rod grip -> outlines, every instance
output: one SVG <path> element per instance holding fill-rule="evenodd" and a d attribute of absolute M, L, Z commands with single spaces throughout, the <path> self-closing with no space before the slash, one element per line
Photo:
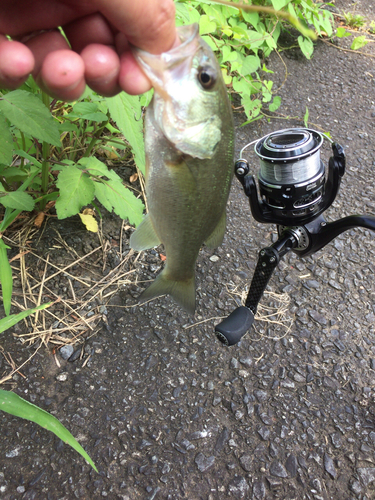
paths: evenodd
<path fill-rule="evenodd" d="M 234 310 L 231 314 L 215 327 L 215 333 L 217 337 L 224 345 L 229 346 L 236 345 L 251 327 L 254 320 L 254 314 L 250 309 L 244 306 L 240 306 Z"/>

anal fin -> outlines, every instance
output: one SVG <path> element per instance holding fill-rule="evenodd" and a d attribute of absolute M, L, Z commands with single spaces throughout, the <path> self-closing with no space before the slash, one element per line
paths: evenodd
<path fill-rule="evenodd" d="M 155 231 L 149 214 L 147 214 L 134 233 L 130 236 L 130 247 L 135 250 L 140 251 L 148 249 L 160 245 L 161 242 Z"/>
<path fill-rule="evenodd" d="M 209 248 L 214 249 L 218 247 L 222 244 L 225 232 L 226 226 L 226 210 L 224 210 L 222 215 L 217 225 L 205 242 L 205 245 Z"/>

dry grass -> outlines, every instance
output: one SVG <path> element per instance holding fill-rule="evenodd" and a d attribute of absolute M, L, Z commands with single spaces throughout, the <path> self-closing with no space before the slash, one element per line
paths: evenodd
<path fill-rule="evenodd" d="M 21 287 L 14 289 L 11 303 L 20 311 L 37 306 L 44 302 L 53 301 L 52 306 L 23 320 L 23 334 L 12 332 L 13 336 L 28 346 L 36 345 L 38 350 L 43 345 L 51 350 L 59 366 L 58 358 L 54 355 L 63 345 L 83 345 L 86 340 L 97 333 L 103 322 L 107 322 L 105 308 L 113 295 L 125 286 L 137 281 L 132 275 L 136 272 L 135 265 L 140 255 L 135 255 L 131 249 L 124 258 L 122 254 L 122 232 L 130 227 L 122 225 L 119 245 L 115 248 L 104 238 L 101 228 L 99 232 L 99 245 L 84 256 L 79 256 L 74 248 L 70 247 L 61 235 L 55 230 L 56 236 L 51 243 L 51 252 L 47 252 L 45 259 L 34 250 L 43 234 L 33 226 L 33 219 L 9 236 L 3 236 L 4 242 L 20 250 L 11 260 L 13 279 L 21 283 Z M 0 350 L 12 372 L 0 379 L 0 384 L 10 379 L 15 372 L 22 374 L 10 355 L 0 346 Z M 110 250 L 119 252 L 120 263 L 104 277 L 102 272 L 105 268 Z M 57 249 L 65 251 L 67 264 L 61 267 L 52 261 Z M 51 281 L 56 279 L 68 290 L 62 294 L 51 285 Z M 74 281 L 79 281 L 79 294 L 73 285 Z"/>

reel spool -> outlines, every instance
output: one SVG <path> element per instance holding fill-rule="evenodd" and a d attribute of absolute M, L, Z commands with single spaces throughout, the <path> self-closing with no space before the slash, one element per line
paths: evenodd
<path fill-rule="evenodd" d="M 248 196 L 253 217 L 259 222 L 274 223 L 288 226 L 307 223 L 313 220 L 326 210 L 333 202 L 337 194 L 342 177 L 345 171 L 345 155 L 342 147 L 323 134 L 307 128 L 291 128 L 274 132 L 248 144 L 242 149 L 240 157 L 235 164 L 235 175 L 244 187 L 245 194 Z M 259 159 L 260 167 L 257 177 L 259 188 L 259 196 L 255 177 L 250 172 L 249 164 L 242 156 L 243 151 L 249 146 L 255 143 L 254 150 Z M 329 159 L 329 167 L 327 177 L 325 167 L 320 157 L 320 151 L 325 137 L 332 143 L 333 156 Z"/>
<path fill-rule="evenodd" d="M 323 136 L 314 130 L 306 129 L 287 129 L 272 133 L 257 142 L 254 149 L 260 160 L 260 170 L 258 176 L 259 190 L 262 201 L 272 211 L 280 216 L 297 218 L 315 212 L 324 194 L 325 176 L 325 170 L 324 165 L 320 158 L 320 149 L 323 144 Z"/>

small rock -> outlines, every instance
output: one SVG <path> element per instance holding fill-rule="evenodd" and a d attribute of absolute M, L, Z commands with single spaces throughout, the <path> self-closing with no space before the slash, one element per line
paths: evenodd
<path fill-rule="evenodd" d="M 61 373 L 56 376 L 56 380 L 60 381 L 62 382 L 67 380 L 68 378 L 68 374 L 67 372 L 63 372 Z"/>
<path fill-rule="evenodd" d="M 13 458 L 18 456 L 20 451 L 20 446 L 17 446 L 17 447 L 10 451 L 5 453 L 5 456 L 8 458 Z"/>
<path fill-rule="evenodd" d="M 267 392 L 265 391 L 260 390 L 256 390 L 255 389 L 254 394 L 258 402 L 264 402 L 268 400 L 269 396 Z"/>
<path fill-rule="evenodd" d="M 297 466 L 298 468 L 297 458 L 292 454 L 290 454 L 287 459 L 285 465 L 285 466 L 291 477 L 295 477 L 297 473 Z"/>
<path fill-rule="evenodd" d="M 375 480 L 375 468 L 357 468 L 357 473 L 364 485 L 366 487 Z"/>
<path fill-rule="evenodd" d="M 335 479 L 337 475 L 336 469 L 335 469 L 333 461 L 331 457 L 326 453 L 324 455 L 324 467 L 325 469 L 332 478 L 333 479 Z"/>
<path fill-rule="evenodd" d="M 318 478 L 314 478 L 311 482 L 311 486 L 319 493 L 323 492 L 322 491 L 322 487 L 321 482 Z"/>
<path fill-rule="evenodd" d="M 332 443 L 335 448 L 340 448 L 342 444 L 342 441 L 341 434 L 337 432 L 336 432 L 331 435 L 331 439 Z"/>
<path fill-rule="evenodd" d="M 290 389 L 294 389 L 295 387 L 295 386 L 294 382 L 288 379 L 284 379 L 286 380 L 281 380 L 280 386 L 284 388 Z"/>
<path fill-rule="evenodd" d="M 223 399 L 219 396 L 215 396 L 213 399 L 212 406 L 217 407 L 215 406 L 219 405 L 222 400 Z"/>
<path fill-rule="evenodd" d="M 77 360 L 80 356 L 82 351 L 81 352 L 81 348 L 78 349 L 74 352 L 73 353 L 68 359 L 69 362 L 73 362 Z"/>
<path fill-rule="evenodd" d="M 359 481 L 352 481 L 354 482 L 349 482 L 349 489 L 354 493 L 358 495 L 363 492 L 362 487 Z"/>
<path fill-rule="evenodd" d="M 195 459 L 195 462 L 200 472 L 205 472 L 211 467 L 212 467 L 215 461 L 215 457 L 214 456 L 206 457 L 202 453 L 198 453 Z"/>
<path fill-rule="evenodd" d="M 230 366 L 235 369 L 239 368 L 240 365 L 238 360 L 236 358 L 232 358 L 230 362 Z"/>
<path fill-rule="evenodd" d="M 316 311 L 310 310 L 309 313 L 310 317 L 318 323 L 323 326 L 327 325 L 327 319 L 322 315 Z"/>
<path fill-rule="evenodd" d="M 218 437 L 218 438 L 215 445 L 215 450 L 216 452 L 220 452 L 222 450 L 229 438 L 229 432 L 227 428 L 224 428 L 223 430 Z"/>
<path fill-rule="evenodd" d="M 269 446 L 269 452 L 270 456 L 274 458 L 277 457 L 279 452 L 277 447 L 272 441 Z"/>
<path fill-rule="evenodd" d="M 267 441 L 269 439 L 270 435 L 270 430 L 266 427 L 263 426 L 259 428 L 258 431 L 259 434 L 264 441 Z"/>
<path fill-rule="evenodd" d="M 264 499 L 266 494 L 266 490 L 264 485 L 263 482 L 259 481 L 255 481 L 253 487 L 253 495 L 256 500 L 262 500 Z"/>
<path fill-rule="evenodd" d="M 253 458 L 249 455 L 242 455 L 239 460 L 242 468 L 246 471 L 249 472 L 251 471 L 252 459 Z"/>
<path fill-rule="evenodd" d="M 252 358 L 248 357 L 244 358 L 243 356 L 242 358 L 239 359 L 241 360 L 239 360 L 241 364 L 243 364 L 248 367 L 251 367 L 253 363 Z"/>
<path fill-rule="evenodd" d="M 248 498 L 247 494 L 249 490 L 249 485 L 244 477 L 240 476 L 238 476 L 233 479 L 229 484 L 228 490 L 237 499 Z"/>
<path fill-rule="evenodd" d="M 288 476 L 287 472 L 285 468 L 280 462 L 276 461 L 275 461 L 271 463 L 270 468 L 269 470 L 271 475 L 282 478 L 286 478 Z"/>
<path fill-rule="evenodd" d="M 210 261 L 215 262 L 217 262 L 219 260 L 219 256 L 215 255 L 213 255 L 210 257 Z"/>
<path fill-rule="evenodd" d="M 69 344 L 70 345 L 65 345 L 61 347 L 59 351 L 60 355 L 64 360 L 68 360 L 73 353 L 74 352 L 74 348 L 73 345 Z"/>

